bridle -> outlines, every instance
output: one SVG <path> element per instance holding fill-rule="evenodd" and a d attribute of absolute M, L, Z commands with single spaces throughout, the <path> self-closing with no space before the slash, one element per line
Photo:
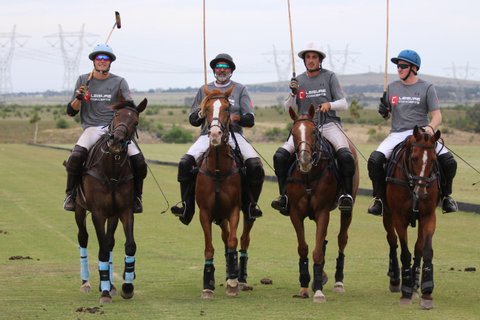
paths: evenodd
<path fill-rule="evenodd" d="M 404 157 L 403 166 L 403 170 L 405 175 L 407 179 L 408 184 L 413 193 L 414 197 L 418 199 L 420 198 L 419 193 L 420 189 L 424 189 L 424 193 L 422 194 L 422 198 L 426 198 L 428 194 L 427 190 L 430 186 L 432 182 L 436 182 L 438 178 L 433 166 L 431 169 L 428 178 L 422 173 L 425 168 L 428 157 L 427 153 L 429 149 L 430 150 L 435 149 L 435 143 L 429 144 L 424 143 L 415 141 L 407 145 L 406 153 Z M 417 147 L 422 149 L 424 153 L 423 168 L 419 174 L 414 174 L 414 170 L 412 161 L 411 152 L 414 147 Z"/>
<path fill-rule="evenodd" d="M 138 118 L 138 112 L 135 108 L 127 106 L 119 110 L 117 110 L 109 126 L 107 143 L 107 147 L 110 149 L 115 142 L 115 138 L 122 137 L 120 141 L 121 148 L 120 152 L 127 150 L 128 146 L 131 142 L 136 131 L 136 126 L 132 128 L 129 124 L 123 121 L 119 123 L 115 123 L 115 119 L 119 116 L 119 112 L 123 110 L 127 110 L 129 112 L 134 112 Z"/>
<path fill-rule="evenodd" d="M 222 142 L 227 143 L 229 138 L 230 118 L 230 110 L 231 104 L 228 98 L 223 95 L 211 95 L 213 96 L 206 97 L 205 104 L 210 100 L 223 100 L 227 101 L 227 107 L 220 109 L 221 105 L 219 108 L 219 111 L 225 111 L 227 114 L 227 119 L 225 123 L 222 122 L 219 115 L 213 116 L 210 122 L 208 122 L 208 136 L 210 136 L 211 130 L 216 127 L 222 132 Z M 212 106 L 208 106 L 206 109 L 210 108 Z M 217 103 L 215 101 L 213 104 Z"/>

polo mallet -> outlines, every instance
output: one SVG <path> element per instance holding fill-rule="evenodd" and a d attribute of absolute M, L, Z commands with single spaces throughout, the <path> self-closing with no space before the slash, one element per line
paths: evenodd
<path fill-rule="evenodd" d="M 386 0 L 386 36 L 385 63 L 384 78 L 383 97 L 386 98 L 387 87 L 388 77 L 388 52 L 389 32 L 389 0 Z"/>
<path fill-rule="evenodd" d="M 292 77 L 295 78 L 296 76 L 295 65 L 294 52 L 293 41 L 292 24 L 291 17 L 290 0 L 288 0 L 288 10 L 289 24 L 290 42 L 291 52 L 291 56 L 292 62 L 291 60 L 292 66 Z"/>
<path fill-rule="evenodd" d="M 204 81 L 206 87 L 207 85 L 207 74 L 206 55 L 206 42 L 205 19 L 205 0 L 203 0 L 203 55 L 204 73 Z"/>
<path fill-rule="evenodd" d="M 112 34 L 115 27 L 119 29 L 121 28 L 121 20 L 120 15 L 118 11 L 115 11 L 115 22 L 107 37 L 105 41 L 105 44 L 107 44 Z M 94 70 L 96 69 L 93 69 L 89 75 L 88 80 L 87 78 L 86 86 L 88 87 L 90 81 L 93 76 Z"/>

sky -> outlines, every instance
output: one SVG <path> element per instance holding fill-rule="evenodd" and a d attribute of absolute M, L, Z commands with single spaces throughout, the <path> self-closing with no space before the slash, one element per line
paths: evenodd
<path fill-rule="evenodd" d="M 140 90 L 198 87 L 205 83 L 204 52 L 207 64 L 206 76 L 209 82 L 214 79 L 208 64 L 218 53 L 225 52 L 232 56 L 237 67 L 231 79 L 246 84 L 255 84 L 289 79 L 293 71 L 289 25 L 288 0 L 205 0 L 205 20 L 203 16 L 203 0 L 103 0 L 99 1 L 31 0 L 8 1 L 0 0 L 0 91 L 24 92 L 57 91 L 72 88 L 79 74 L 88 73 L 93 69 L 88 55 L 96 44 L 105 42 L 115 23 L 115 10 L 120 13 L 122 27 L 113 31 L 108 43 L 118 58 L 112 65 L 110 72 L 125 77 L 131 89 Z M 290 0 L 290 8 L 295 67 L 297 75 L 305 70 L 303 63 L 296 55 L 310 41 L 316 41 L 327 55 L 323 66 L 340 74 L 356 74 L 370 72 L 384 72 L 387 44 L 389 60 L 404 49 L 412 49 L 418 52 L 422 59 L 420 74 L 424 74 L 480 81 L 480 42 L 478 36 L 480 29 L 480 2 L 469 0 L 389 0 L 388 22 L 389 30 L 387 42 L 387 0 Z M 396 73 L 395 66 L 388 61 L 388 73 Z M 66 65 L 70 65 L 70 73 L 66 72 Z"/>

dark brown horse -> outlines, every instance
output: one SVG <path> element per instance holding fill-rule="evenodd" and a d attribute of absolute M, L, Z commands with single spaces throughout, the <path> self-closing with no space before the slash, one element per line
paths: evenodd
<path fill-rule="evenodd" d="M 241 205 L 241 179 L 240 166 L 229 143 L 230 129 L 230 104 L 228 98 L 232 91 L 233 87 L 224 92 L 217 89 L 210 91 L 206 88 L 204 90 L 205 96 L 201 106 L 201 111 L 205 116 L 208 124 L 209 146 L 205 154 L 196 179 L 196 201 L 200 210 L 200 222 L 204 233 L 205 247 L 204 256 L 205 260 L 202 298 L 207 299 L 213 298 L 215 286 L 214 271 L 214 248 L 212 242 L 212 223 L 214 222 L 220 226 L 222 239 L 224 243 L 227 268 L 226 294 L 230 296 L 237 296 L 240 289 L 247 290 L 251 288 L 246 282 L 247 270 L 247 264 L 246 255 L 250 240 L 249 234 L 255 220 L 244 219 L 244 226 L 241 238 L 241 251 L 244 256 L 240 258 L 240 268 L 237 250 L 238 243 L 237 230 L 239 226 Z"/>
<path fill-rule="evenodd" d="M 289 113 L 294 122 L 291 131 L 295 148 L 296 166 L 287 181 L 286 191 L 290 204 L 290 218 L 297 235 L 298 244 L 300 283 L 301 288 L 298 297 L 309 298 L 309 285 L 310 279 L 308 255 L 309 251 L 305 236 L 304 221 L 307 217 L 316 222 L 315 245 L 313 252 L 313 281 L 312 285 L 314 302 L 323 303 L 326 299 L 322 291 L 327 278 L 324 271 L 327 230 L 331 211 L 336 208 L 340 187 L 336 173 L 334 151 L 322 135 L 313 120 L 315 113 L 314 107 L 312 104 L 307 115 L 297 115 L 294 110 L 290 108 Z M 334 289 L 335 292 L 344 292 L 343 278 L 344 262 L 344 252 L 348 239 L 348 231 L 352 218 L 351 214 L 340 214 L 341 223 L 338 238 L 339 254 L 337 258 Z M 356 172 L 353 183 L 353 198 L 355 199 L 359 184 L 357 155 L 354 148 L 350 146 L 355 160 Z"/>
<path fill-rule="evenodd" d="M 81 269 L 82 284 L 81 291 L 90 291 L 88 264 L 88 255 L 86 251 L 88 243 L 88 235 L 86 227 L 86 216 L 87 210 L 92 213 L 92 219 L 95 229 L 99 246 L 98 258 L 99 262 L 100 286 L 101 293 L 100 304 L 112 302 L 112 296 L 116 289 L 112 286 L 113 280 L 113 267 L 109 262 L 115 242 L 114 235 L 119 220 L 122 222 L 126 240 L 125 245 L 125 267 L 123 275 L 124 279 L 121 294 L 126 300 L 133 297 L 134 292 L 133 281 L 135 277 L 135 258 L 136 246 L 133 231 L 134 224 L 133 207 L 134 194 L 133 175 L 127 152 L 128 145 L 132 140 L 138 124 L 139 115 L 146 107 L 148 100 L 144 99 L 137 107 L 130 101 L 122 102 L 112 107 L 116 112 L 110 124 L 108 132 L 91 148 L 86 163 L 81 185 L 77 191 L 75 217 L 78 228 L 78 239 L 80 247 L 86 249 L 81 255 L 82 260 Z"/>
<path fill-rule="evenodd" d="M 433 278 L 433 257 L 432 240 L 436 225 L 435 209 L 440 199 L 435 145 L 441 134 L 438 130 L 434 135 L 430 135 L 421 128 L 415 126 L 413 133 L 402 145 L 395 149 L 388 166 L 386 194 L 386 211 L 383 216 L 383 221 L 390 249 L 389 269 L 390 289 L 393 293 L 400 291 L 400 273 L 397 255 L 397 234 L 400 241 L 401 251 L 400 257 L 402 265 L 401 270 L 401 304 L 411 304 L 412 297 L 421 284 L 422 294 L 420 304 L 422 308 L 427 309 L 433 308 L 432 292 L 434 287 Z M 411 263 L 412 257 L 408 247 L 407 229 L 410 224 L 414 228 L 418 220 L 418 233 L 414 251 L 413 267 Z M 420 265 L 423 258 L 423 264 L 421 271 L 421 282 L 420 284 Z"/>

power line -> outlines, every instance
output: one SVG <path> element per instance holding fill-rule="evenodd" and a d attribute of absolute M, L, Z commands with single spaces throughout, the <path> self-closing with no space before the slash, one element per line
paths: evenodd
<path fill-rule="evenodd" d="M 30 36 L 18 34 L 16 32 L 16 25 L 14 25 L 12 31 L 8 33 L 0 33 L 0 38 L 8 38 L 5 42 L 0 43 L 0 94 L 9 93 L 13 91 L 11 76 L 11 65 L 16 45 L 23 47 L 26 42 L 21 43 L 15 39 L 20 38 L 26 38 Z"/>

